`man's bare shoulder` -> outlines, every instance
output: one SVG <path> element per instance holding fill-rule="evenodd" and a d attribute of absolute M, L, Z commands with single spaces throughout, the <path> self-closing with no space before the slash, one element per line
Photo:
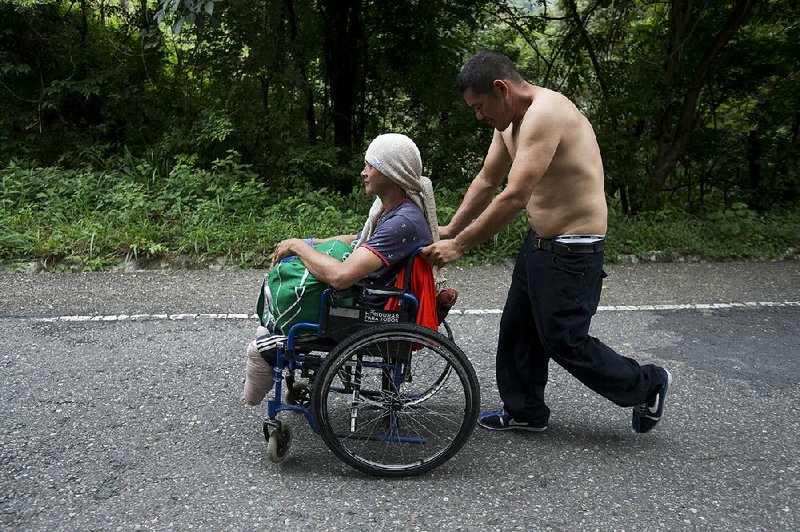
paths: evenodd
<path fill-rule="evenodd" d="M 573 117 L 575 110 L 574 104 L 567 98 L 563 95 L 555 91 L 541 87 L 536 87 L 533 101 L 527 110 L 520 130 L 533 132 L 545 128 L 551 131 L 567 125 Z"/>

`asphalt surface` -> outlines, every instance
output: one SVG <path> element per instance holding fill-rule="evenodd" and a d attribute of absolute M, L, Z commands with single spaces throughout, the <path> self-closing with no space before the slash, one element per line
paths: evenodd
<path fill-rule="evenodd" d="M 262 408 L 248 408 L 239 400 L 245 346 L 256 328 L 254 319 L 218 319 L 203 314 L 252 314 L 262 271 L 202 271 L 72 274 L 0 274 L 0 394 L 3 409 L 0 418 L 0 527 L 5 530 L 251 530 L 271 528 L 286 530 L 798 530 L 800 493 L 798 420 L 800 261 L 768 263 L 609 265 L 601 307 L 629 306 L 630 310 L 600 310 L 591 331 L 624 355 L 666 366 L 674 376 L 665 419 L 649 434 L 637 435 L 630 428 L 630 410 L 619 408 L 589 391 L 553 363 L 548 393 L 552 421 L 546 433 L 496 433 L 477 428 L 466 446 L 446 464 L 417 479 L 386 480 L 366 476 L 341 463 L 298 415 L 282 414 L 293 425 L 295 438 L 289 455 L 281 465 L 269 462 L 261 429 Z M 508 266 L 451 269 L 449 277 L 462 293 L 451 322 L 456 340 L 472 361 L 480 381 L 484 410 L 499 406 L 492 359 L 500 314 L 470 311 L 501 309 L 510 273 Z M 41 321 L 62 316 L 113 316 L 151 314 L 146 320 Z M 673 310 L 648 310 L 650 305 L 697 305 Z M 712 308 L 704 305 L 749 302 L 756 305 Z M 154 315 L 199 314 L 175 320 Z"/>

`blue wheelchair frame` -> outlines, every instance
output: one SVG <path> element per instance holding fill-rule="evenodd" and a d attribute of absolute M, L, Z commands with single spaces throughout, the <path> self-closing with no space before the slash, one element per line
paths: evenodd
<path fill-rule="evenodd" d="M 275 427 L 280 425 L 276 418 L 280 412 L 289 411 L 303 414 L 314 432 L 319 433 L 319 425 L 310 409 L 300 405 L 286 404 L 282 401 L 282 391 L 285 371 L 293 373 L 301 368 L 307 355 L 296 352 L 299 332 L 306 330 L 312 331 L 318 339 L 326 338 L 326 334 L 330 309 L 329 303 L 333 290 L 329 287 L 324 290 L 320 297 L 319 323 L 300 322 L 292 326 L 288 332 L 285 347 L 276 348 L 276 362 L 273 368 L 274 372 L 273 379 L 275 383 L 272 397 L 266 405 L 267 416 L 266 425 Z M 410 281 L 413 262 L 423 249 L 419 248 L 406 260 L 405 276 L 402 290 L 378 289 L 363 288 L 363 294 L 388 296 L 402 299 L 402 311 L 382 311 L 400 315 L 407 314 L 409 323 L 415 321 L 419 306 L 417 298 L 410 293 Z M 387 441 L 413 443 L 424 443 L 424 439 L 400 437 L 396 429 L 396 423 L 392 421 L 389 436 L 381 437 Z M 393 373 L 396 387 L 401 384 L 403 376 L 400 370 L 401 363 L 396 362 Z M 352 319 L 351 327 L 362 325 L 370 326 L 367 322 L 362 322 L 357 319 Z M 346 309 L 375 310 L 356 305 L 352 307 L 341 307 Z M 373 367 L 383 367 L 388 365 L 373 363 Z M 370 367 L 369 363 L 364 365 Z"/>

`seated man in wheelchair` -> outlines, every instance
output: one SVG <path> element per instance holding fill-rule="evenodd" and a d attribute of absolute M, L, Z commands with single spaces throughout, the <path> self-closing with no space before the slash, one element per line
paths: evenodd
<path fill-rule="evenodd" d="M 322 239 L 288 239 L 279 243 L 274 252 L 272 266 L 285 257 L 296 256 L 313 276 L 337 290 L 346 289 L 361 281 L 366 288 L 379 289 L 393 287 L 399 271 L 413 252 L 438 240 L 438 225 L 431 181 L 422 174 L 422 162 L 418 148 L 409 137 L 399 134 L 383 134 L 374 139 L 365 153 L 365 166 L 361 174 L 367 194 L 376 197 L 363 228 L 358 235 L 343 235 Z M 248 345 L 243 398 L 246 403 L 253 406 L 260 404 L 273 385 L 273 366 L 275 362 L 275 350 L 286 339 L 280 331 L 261 326 L 257 331 L 255 340 Z M 342 262 L 315 249 L 313 245 L 334 239 L 351 244 L 354 250 Z M 388 300 L 385 296 L 362 295 L 359 304 L 382 309 Z M 454 292 L 445 292 L 442 296 L 444 306 L 453 306 Z"/>

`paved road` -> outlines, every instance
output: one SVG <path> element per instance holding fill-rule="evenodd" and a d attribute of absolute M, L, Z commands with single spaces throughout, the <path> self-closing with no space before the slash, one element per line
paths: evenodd
<path fill-rule="evenodd" d="M 239 403 L 244 345 L 254 329 L 253 320 L 213 318 L 210 314 L 251 314 L 261 272 L 147 272 L 124 274 L 0 274 L 0 377 L 3 414 L 0 418 L 0 527 L 11 530 L 258 529 L 438 530 L 633 529 L 797 530 L 800 526 L 800 488 L 798 420 L 800 261 L 775 263 L 647 264 L 608 267 L 609 276 L 592 332 L 624 354 L 667 366 L 675 376 L 666 419 L 650 435 L 636 435 L 629 428 L 630 413 L 590 393 L 555 365 L 547 395 L 553 412 L 549 430 L 543 434 L 491 433 L 478 428 L 463 450 L 445 465 L 424 477 L 390 481 L 366 477 L 340 463 L 298 416 L 291 455 L 280 465 L 269 463 L 260 431 L 260 411 Z M 506 266 L 451 270 L 450 277 L 462 294 L 452 322 L 457 340 L 477 368 L 485 408 L 497 406 L 492 353 L 500 314 L 470 312 L 501 308 L 510 272 Z M 198 314 L 179 318 L 118 319 L 122 315 Z M 65 316 L 96 316 L 98 321 L 39 320 Z M 708 305 L 751 302 L 751 306 Z"/>

